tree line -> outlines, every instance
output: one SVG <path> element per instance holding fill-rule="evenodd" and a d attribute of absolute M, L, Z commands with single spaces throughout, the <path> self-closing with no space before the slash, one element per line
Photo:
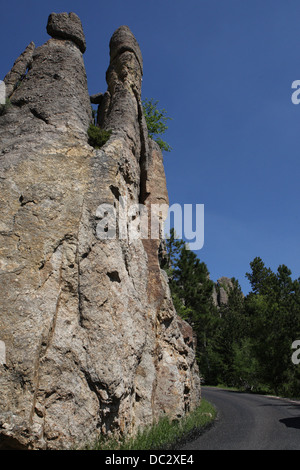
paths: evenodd
<path fill-rule="evenodd" d="M 222 385 L 260 392 L 300 398 L 300 366 L 292 361 L 292 345 L 295 340 L 300 340 L 300 278 L 293 280 L 288 266 L 280 265 L 275 273 L 267 267 L 259 256 L 250 263 L 250 271 L 245 274 L 251 284 L 251 291 L 245 297 L 237 280 L 232 278 L 232 287 L 227 289 L 228 302 L 217 306 L 213 299 L 213 290 L 219 287 L 209 278 L 208 268 L 187 245 L 184 241 L 177 239 L 173 229 L 166 241 L 166 255 L 164 268 L 168 275 L 174 306 L 179 316 L 186 320 L 193 328 L 197 339 L 196 354 L 202 380 L 207 385 Z"/>

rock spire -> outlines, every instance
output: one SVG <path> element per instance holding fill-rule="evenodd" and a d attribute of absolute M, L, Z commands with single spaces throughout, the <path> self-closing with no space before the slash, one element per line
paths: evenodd
<path fill-rule="evenodd" d="M 88 144 L 87 130 L 92 120 L 90 100 L 83 58 L 85 42 L 79 18 L 74 13 L 50 14 L 48 24 L 49 42 L 29 52 L 19 73 L 21 83 L 13 84 L 10 107 L 0 117 L 0 175 L 1 179 L 0 266 L 1 281 L 0 340 L 0 447 L 15 449 L 69 449 L 93 442 L 101 435 L 133 433 L 165 413 L 176 419 L 197 405 L 200 399 L 200 382 L 195 357 L 195 347 L 192 328 L 177 316 L 172 303 L 167 279 L 159 264 L 160 235 L 153 239 L 130 239 L 128 227 L 138 214 L 132 210 L 142 204 L 149 208 L 155 203 L 168 200 L 162 155 L 156 143 L 149 139 L 141 104 L 142 55 L 136 40 L 128 27 L 121 26 L 113 35 L 110 45 L 110 63 L 107 73 L 108 90 L 97 98 L 99 105 L 98 119 L 103 127 L 112 131 L 110 140 L 98 151 Z M 118 216 L 127 209 L 122 237 L 118 228 L 115 238 L 100 239 L 98 228 L 103 222 L 103 204 L 113 207 Z"/>

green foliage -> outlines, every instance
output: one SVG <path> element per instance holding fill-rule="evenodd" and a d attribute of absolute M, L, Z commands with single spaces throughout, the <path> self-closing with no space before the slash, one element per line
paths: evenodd
<path fill-rule="evenodd" d="M 245 308 L 251 323 L 251 333 L 253 338 L 253 355 L 258 362 L 257 375 L 260 382 L 276 393 L 286 393 L 300 396 L 300 370 L 291 362 L 291 345 L 294 339 L 300 339 L 300 279 L 293 281 L 291 277 L 291 271 L 284 265 L 279 266 L 275 274 L 268 267 L 267 269 L 260 258 L 255 258 L 251 264 L 252 272 L 247 274 L 252 286 L 253 290 L 248 296 L 245 303 Z"/>
<path fill-rule="evenodd" d="M 109 139 L 111 135 L 112 131 L 110 129 L 109 131 L 101 129 L 97 126 L 94 124 L 90 124 L 88 131 L 88 136 L 89 140 L 88 141 L 90 145 L 97 149 L 101 148 Z"/>
<path fill-rule="evenodd" d="M 200 261 L 194 252 L 188 249 L 188 246 L 181 240 L 176 239 L 175 229 L 171 229 L 169 237 L 166 242 L 166 246 L 168 262 L 165 268 L 169 277 L 169 283 L 174 306 L 178 314 L 192 326 L 197 336 L 197 348 L 196 353 L 202 375 L 208 366 L 208 357 L 210 349 L 210 344 L 209 339 L 218 319 L 216 315 L 216 311 L 212 299 L 213 283 L 209 278 L 209 273 L 206 264 Z"/>
<path fill-rule="evenodd" d="M 249 264 L 253 272 L 249 273 L 246 273 L 246 277 L 249 279 L 252 289 L 255 294 L 267 294 L 272 288 L 274 282 L 275 276 L 271 269 L 266 268 L 261 258 L 257 257 Z"/>
<path fill-rule="evenodd" d="M 295 281 L 291 280 L 291 271 L 285 266 L 279 266 L 276 274 L 266 267 L 260 258 L 256 258 L 250 263 L 251 271 L 247 276 L 252 286 L 252 290 L 245 299 L 241 294 L 238 284 L 234 283 L 234 288 L 230 291 L 228 304 L 223 306 L 219 309 L 220 319 L 217 329 L 210 338 L 213 360 L 213 369 L 208 377 L 209 382 L 220 383 L 249 390 L 258 391 L 264 390 L 270 393 L 285 394 L 292 396 L 300 396 L 300 371 L 291 361 L 291 346 L 294 339 L 300 338 L 300 309 L 299 280 Z"/>
<path fill-rule="evenodd" d="M 201 374 L 206 384 L 214 385 L 221 384 L 232 387 L 255 391 L 264 391 L 296 397 L 300 397 L 300 367 L 292 363 L 292 342 L 300 338 L 300 279 L 292 280 L 290 270 L 284 265 L 279 266 L 276 273 L 266 267 L 261 258 L 255 258 L 250 264 L 251 272 L 246 274 L 253 290 L 244 298 L 238 280 L 232 279 L 233 288 L 227 289 L 228 303 L 216 308 L 212 303 L 212 283 L 209 279 L 207 268 L 183 242 L 177 239 L 172 231 L 167 244 L 168 262 L 166 268 L 174 305 L 178 314 L 191 324 L 197 337 L 197 357 Z"/>
<path fill-rule="evenodd" d="M 166 416 L 162 416 L 158 422 L 150 426 L 148 426 L 138 431 L 136 436 L 130 438 L 125 436 L 121 439 L 113 438 L 101 438 L 95 446 L 87 447 L 87 450 L 146 450 L 173 449 L 180 440 L 190 435 L 194 432 L 204 428 L 212 422 L 216 416 L 216 409 L 208 402 L 202 398 L 199 407 L 187 414 L 180 420 L 172 421 Z"/>
<path fill-rule="evenodd" d="M 164 109 L 159 110 L 157 107 L 159 101 L 154 101 L 153 99 L 149 99 L 145 98 L 142 102 L 143 108 L 148 130 L 149 135 L 152 139 L 156 141 L 159 146 L 163 151 L 170 152 L 171 150 L 170 145 L 161 139 L 160 135 L 164 134 L 169 127 L 165 124 L 172 118 L 166 116 L 166 110 Z"/>
<path fill-rule="evenodd" d="M 232 351 L 233 355 L 232 362 L 232 375 L 233 381 L 237 387 L 242 389 L 251 391 L 253 390 L 257 390 L 259 386 L 258 376 L 257 372 L 259 367 L 259 364 L 255 357 L 253 353 L 253 341 L 248 336 L 244 336 L 239 342 L 233 343 Z"/>

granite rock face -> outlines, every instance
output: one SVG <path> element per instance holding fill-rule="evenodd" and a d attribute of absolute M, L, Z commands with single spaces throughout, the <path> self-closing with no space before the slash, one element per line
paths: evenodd
<path fill-rule="evenodd" d="M 151 423 L 164 412 L 176 419 L 200 403 L 200 381 L 195 358 L 195 347 L 192 328 L 177 316 L 172 303 L 167 279 L 159 264 L 160 234 L 153 238 L 134 237 L 130 229 L 137 220 L 142 206 L 150 220 L 152 204 L 169 204 L 162 155 L 156 143 L 149 139 L 141 102 L 142 57 L 138 44 L 128 27 L 122 26 L 114 33 L 110 45 L 110 63 L 107 73 L 108 89 L 99 100 L 98 120 L 103 128 L 112 130 L 110 139 L 99 151 L 88 145 L 87 130 L 92 118 L 83 55 L 85 41 L 76 14 L 50 14 L 47 30 L 53 37 L 45 44 L 35 49 L 18 86 L 14 84 L 10 99 L 12 105 L 0 119 L 0 176 L 1 180 L 0 263 L 1 284 L 0 339 L 0 448 L 41 449 L 67 449 L 93 442 L 102 434 L 119 433 L 135 433 L 139 427 Z M 115 235 L 104 240 L 103 233 L 111 234 L 106 207 L 113 208 L 116 215 Z M 164 215 L 152 215 L 151 221 Z"/>

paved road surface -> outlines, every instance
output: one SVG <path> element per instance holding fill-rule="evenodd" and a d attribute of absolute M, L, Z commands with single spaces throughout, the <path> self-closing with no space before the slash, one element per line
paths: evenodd
<path fill-rule="evenodd" d="M 300 450 L 300 401 L 296 402 L 288 400 L 217 389 L 206 387 L 202 387 L 202 396 L 215 405 L 218 411 L 218 417 L 214 425 L 198 438 L 180 449 L 184 450 Z"/>

